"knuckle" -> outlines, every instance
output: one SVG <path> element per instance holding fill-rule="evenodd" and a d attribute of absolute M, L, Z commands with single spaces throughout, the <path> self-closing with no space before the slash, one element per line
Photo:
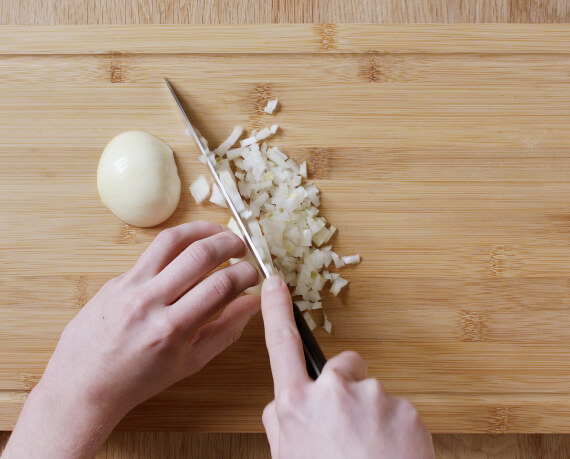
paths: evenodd
<path fill-rule="evenodd" d="M 120 277 L 116 278 L 117 284 L 130 285 L 130 286 L 139 285 L 142 283 L 142 277 L 139 269 L 133 268 L 123 273 Z"/>
<path fill-rule="evenodd" d="M 189 249 L 189 255 L 193 262 L 199 265 L 210 265 L 214 261 L 216 257 L 216 253 L 214 247 L 210 244 L 203 240 L 192 243 Z"/>
<path fill-rule="evenodd" d="M 266 342 L 268 349 L 273 350 L 282 346 L 283 345 L 293 341 L 295 342 L 299 342 L 300 336 L 297 328 L 290 324 L 288 324 L 274 330 L 266 336 Z"/>
<path fill-rule="evenodd" d="M 247 261 L 243 261 L 237 264 L 240 273 L 243 273 L 248 285 L 254 285 L 258 282 L 259 278 L 259 273 L 253 265 Z"/>
<path fill-rule="evenodd" d="M 127 294 L 123 299 L 119 313 L 119 326 L 126 330 L 146 320 L 149 311 L 149 307 L 151 304 L 151 300 L 144 291 L 137 289 Z"/>
<path fill-rule="evenodd" d="M 330 370 L 323 374 L 321 378 L 323 383 L 327 385 L 331 395 L 337 398 L 342 398 L 348 391 L 348 382 L 345 378 L 341 371 L 335 368 L 331 368 Z"/>
<path fill-rule="evenodd" d="M 376 379 L 369 378 L 359 382 L 362 386 L 365 391 L 377 402 L 381 402 L 383 400 L 387 397 L 387 393 L 383 386 L 381 382 Z"/>
<path fill-rule="evenodd" d="M 115 278 L 117 282 L 121 282 L 130 283 L 135 279 L 136 279 L 136 273 L 134 269 L 130 269 L 119 276 Z"/>
<path fill-rule="evenodd" d="M 195 231 L 202 234 L 215 234 L 223 230 L 222 226 L 212 222 L 205 220 L 199 220 L 186 224 L 186 229 L 189 230 Z"/>
<path fill-rule="evenodd" d="M 419 415 L 414 405 L 408 400 L 403 398 L 399 398 L 398 403 L 398 407 L 399 411 L 404 419 L 410 424 L 414 424 L 420 420 Z"/>
<path fill-rule="evenodd" d="M 179 335 L 181 331 L 181 327 L 179 323 L 168 314 L 162 314 L 154 320 L 153 345 L 165 345 L 170 343 L 174 337 Z"/>
<path fill-rule="evenodd" d="M 223 270 L 216 273 L 211 277 L 211 286 L 214 291 L 219 298 L 224 299 L 232 295 L 234 288 L 234 280 L 230 274 Z"/>
<path fill-rule="evenodd" d="M 389 395 L 384 386 L 381 382 L 375 379 L 372 379 L 373 393 L 377 400 L 382 401 L 386 400 Z"/>
<path fill-rule="evenodd" d="M 161 231 L 156 238 L 161 244 L 169 246 L 177 243 L 180 237 L 179 231 L 175 228 L 168 228 L 168 229 Z"/>
<path fill-rule="evenodd" d="M 339 355 L 341 355 L 346 359 L 350 361 L 359 365 L 363 363 L 364 361 L 363 359 L 358 352 L 351 350 L 346 350 L 348 351 L 344 351 Z"/>
<path fill-rule="evenodd" d="M 231 342 L 230 345 L 235 343 L 238 341 L 242 334 L 245 327 L 245 323 L 243 326 L 237 327 L 232 330 L 231 338 Z"/>
<path fill-rule="evenodd" d="M 190 224 L 193 226 L 202 227 L 207 227 L 212 225 L 213 224 L 207 221 L 208 220 L 198 219 L 200 220 L 196 220 Z"/>
<path fill-rule="evenodd" d="M 297 413 L 304 402 L 304 398 L 302 388 L 298 385 L 295 384 L 288 387 L 282 389 L 276 397 L 276 403 L 278 411 L 282 414 Z"/>
<path fill-rule="evenodd" d="M 233 246 L 235 248 L 240 249 L 244 247 L 244 243 L 241 238 L 237 236 L 237 235 L 230 231 L 226 231 L 228 232 L 223 232 L 220 237 L 224 238 L 228 244 L 229 245 Z"/>
<path fill-rule="evenodd" d="M 384 397 L 388 394 L 384 386 L 379 380 L 375 379 L 371 379 L 368 381 L 371 381 L 373 388 L 374 392 L 378 395 Z"/>
<path fill-rule="evenodd" d="M 321 384 L 324 384 L 328 399 L 335 408 L 337 410 L 344 415 L 349 415 L 353 405 L 353 400 L 350 389 L 350 383 L 344 378 L 342 374 L 335 369 L 331 369 L 331 370 L 321 375 L 317 381 Z"/>
<path fill-rule="evenodd" d="M 124 306 L 126 311 L 129 316 L 134 317 L 139 317 L 145 314 L 144 312 L 150 304 L 150 300 L 148 296 L 145 291 L 137 290 L 139 291 L 132 292 L 127 298 Z"/>
<path fill-rule="evenodd" d="M 119 286 L 118 285 L 120 281 L 120 277 L 115 277 L 110 279 L 104 283 L 100 290 L 103 292 L 106 292 L 114 289 Z"/>
<path fill-rule="evenodd" d="M 237 235 L 230 231 L 225 231 L 216 235 L 215 237 L 217 244 L 221 247 L 228 257 L 239 253 L 243 251 L 245 246 L 242 240 Z"/>
<path fill-rule="evenodd" d="M 275 401 L 272 401 L 264 407 L 262 415 L 262 420 L 265 424 L 270 418 L 274 416 L 275 412 Z"/>
<path fill-rule="evenodd" d="M 206 220 L 201 219 L 195 221 L 191 223 L 191 225 L 201 229 L 206 229 L 204 230 L 212 229 L 216 229 L 220 227 L 214 223 L 210 222 Z"/>

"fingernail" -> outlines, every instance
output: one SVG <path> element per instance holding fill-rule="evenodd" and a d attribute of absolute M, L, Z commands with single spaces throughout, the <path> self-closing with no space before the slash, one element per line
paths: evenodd
<path fill-rule="evenodd" d="M 279 276 L 277 276 L 273 275 L 265 280 L 263 286 L 263 290 L 267 292 L 270 292 L 281 288 L 283 283 L 283 282 Z"/>

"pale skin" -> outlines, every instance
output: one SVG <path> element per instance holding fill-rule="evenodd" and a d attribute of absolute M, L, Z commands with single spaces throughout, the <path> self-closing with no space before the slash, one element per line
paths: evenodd
<path fill-rule="evenodd" d="M 178 381 L 197 372 L 212 359 L 238 339 L 247 323 L 260 310 L 260 297 L 241 293 L 258 282 L 258 273 L 247 261 L 211 272 L 230 258 L 242 257 L 246 250 L 241 240 L 224 227 L 206 222 L 193 222 L 163 231 L 150 245 L 131 270 L 105 284 L 100 290 L 66 327 L 42 378 L 27 399 L 2 459 L 31 458 L 67 459 L 92 458 L 120 419 L 134 407 Z M 288 288 L 277 276 L 264 281 L 261 299 L 266 338 L 274 380 L 275 400 L 267 405 L 262 416 L 273 458 L 384 458 L 421 459 L 434 457 L 431 438 L 413 406 L 404 399 L 389 395 L 376 380 L 366 378 L 366 364 L 356 352 L 344 352 L 330 359 L 317 381 L 311 381 L 306 372 L 299 335 L 295 327 Z"/>

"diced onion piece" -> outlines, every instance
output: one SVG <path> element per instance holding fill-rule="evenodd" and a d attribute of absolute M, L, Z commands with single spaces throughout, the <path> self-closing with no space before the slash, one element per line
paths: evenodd
<path fill-rule="evenodd" d="M 303 163 L 301 163 L 299 170 L 299 174 L 304 178 L 306 179 L 307 177 L 307 164 L 305 160 Z"/>
<path fill-rule="evenodd" d="M 322 309 L 323 307 L 322 302 L 318 301 L 312 304 L 312 310 Z"/>
<path fill-rule="evenodd" d="M 274 271 L 274 269 L 269 248 L 265 239 L 262 234 L 260 226 L 256 219 L 251 218 L 246 222 L 250 234 L 257 250 L 263 258 L 263 262 L 270 268 L 268 270 L 270 274 Z"/>
<path fill-rule="evenodd" d="M 322 245 L 321 250 L 323 254 L 323 263 L 324 267 L 328 267 L 332 261 L 332 253 L 331 246 L 329 245 L 327 246 L 323 246 Z"/>
<path fill-rule="evenodd" d="M 336 268 L 340 268 L 344 266 L 345 264 L 342 258 L 339 257 L 337 253 L 333 252 L 331 252 L 331 256 L 333 261 Z"/>
<path fill-rule="evenodd" d="M 227 227 L 235 234 L 239 236 L 242 240 L 243 242 L 244 238 L 240 229 L 236 221 L 233 216 L 232 216 L 228 222 Z"/>
<path fill-rule="evenodd" d="M 313 235 L 313 241 L 317 246 L 318 247 L 327 242 L 328 242 L 336 230 L 336 229 L 332 224 L 330 228 L 322 227 L 318 232 Z"/>
<path fill-rule="evenodd" d="M 231 149 L 226 152 L 226 158 L 229 160 L 233 160 L 240 157 L 242 155 L 243 151 L 241 147 L 236 148 L 232 149 Z"/>
<path fill-rule="evenodd" d="M 245 209 L 243 201 L 236 187 L 235 182 L 233 176 L 228 170 L 223 170 L 219 172 L 220 179 L 222 182 L 228 195 L 237 211 L 240 212 Z"/>
<path fill-rule="evenodd" d="M 269 114 L 272 114 L 277 106 L 278 102 L 278 99 L 273 99 L 275 100 L 270 100 L 268 101 L 266 106 L 264 109 L 265 112 Z"/>
<path fill-rule="evenodd" d="M 279 127 L 277 124 L 273 124 L 275 125 L 271 125 L 271 128 L 270 126 L 269 130 L 272 135 L 276 133 Z"/>
<path fill-rule="evenodd" d="M 227 208 L 227 204 L 223 195 L 217 185 L 214 183 L 212 186 L 212 190 L 211 195 L 209 201 L 217 205 L 222 207 Z"/>
<path fill-rule="evenodd" d="M 336 297 L 341 290 L 341 289 L 345 287 L 348 283 L 346 279 L 339 277 L 335 279 L 334 280 L 330 288 L 331 293 Z"/>
<path fill-rule="evenodd" d="M 314 235 L 315 234 L 320 230 L 325 227 L 326 223 L 325 223 L 324 219 L 318 218 L 313 218 L 307 221 L 309 226 Z"/>
<path fill-rule="evenodd" d="M 304 318 L 307 323 L 307 324 L 311 330 L 314 330 L 316 328 L 316 324 L 311 315 L 307 312 L 306 311 L 303 315 Z"/>
<path fill-rule="evenodd" d="M 272 134 L 273 134 L 268 128 L 264 128 L 256 134 L 255 137 L 258 140 L 256 141 L 262 140 L 267 138 Z"/>
<path fill-rule="evenodd" d="M 295 303 L 301 312 L 303 312 L 312 309 L 312 303 L 306 300 L 299 300 L 295 302 Z"/>
<path fill-rule="evenodd" d="M 222 155 L 228 151 L 237 141 L 243 132 L 243 128 L 240 126 L 236 126 L 233 130 L 229 137 L 225 140 L 214 150 L 217 155 Z"/>
<path fill-rule="evenodd" d="M 327 333 L 331 334 L 332 330 L 332 324 L 329 320 L 327 315 L 325 313 L 324 315 L 324 320 L 323 327 Z"/>
<path fill-rule="evenodd" d="M 257 138 L 254 136 L 250 136 L 252 137 L 249 137 L 240 141 L 240 145 L 242 148 L 248 146 L 249 146 L 257 142 Z"/>
<path fill-rule="evenodd" d="M 259 207 L 263 206 L 264 203 L 268 200 L 269 196 L 267 192 L 264 191 L 261 193 L 254 199 L 253 204 Z"/>
<path fill-rule="evenodd" d="M 306 247 L 310 247 L 312 244 L 312 238 L 313 234 L 310 229 L 304 229 L 303 231 L 303 235 L 302 240 L 301 240 L 299 245 Z"/>
<path fill-rule="evenodd" d="M 273 161 L 276 164 L 281 167 L 286 168 L 287 166 L 285 162 L 288 159 L 286 155 L 279 150 L 278 148 L 274 147 L 268 149 L 267 153 L 267 157 Z"/>
<path fill-rule="evenodd" d="M 231 258 L 229 261 L 232 265 L 244 260 L 247 261 L 254 267 L 258 270 L 259 274 L 259 283 L 255 286 L 249 288 L 245 290 L 246 293 L 261 296 L 261 288 L 262 284 L 261 280 L 263 277 L 261 272 L 258 267 L 257 263 L 251 252 L 248 251 L 245 257 L 240 259 L 236 258 Z M 233 217 L 231 217 L 227 225 L 228 228 L 235 234 L 243 240 L 244 240 L 243 236 L 239 228 L 237 223 Z"/>
<path fill-rule="evenodd" d="M 342 261 L 343 261 L 345 265 L 354 264 L 359 264 L 361 260 L 360 255 L 358 254 L 355 255 L 347 256 L 342 257 Z"/>
<path fill-rule="evenodd" d="M 204 175 L 200 175 L 190 186 L 190 190 L 191 194 L 196 202 L 196 203 L 200 204 L 207 199 L 210 193 L 210 186 L 207 180 Z"/>

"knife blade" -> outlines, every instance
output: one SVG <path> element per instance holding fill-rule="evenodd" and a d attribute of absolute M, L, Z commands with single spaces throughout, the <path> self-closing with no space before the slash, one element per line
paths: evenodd
<path fill-rule="evenodd" d="M 218 173 L 208 152 L 204 146 L 199 132 L 193 127 L 172 86 L 165 77 L 164 80 L 174 99 L 186 123 L 187 131 L 191 136 L 205 159 L 211 175 L 223 196 L 245 240 L 246 245 L 253 255 L 263 274 L 266 278 L 272 274 L 266 265 L 262 260 L 262 257 L 254 243 L 252 238 L 236 206 L 230 197 Z"/>

